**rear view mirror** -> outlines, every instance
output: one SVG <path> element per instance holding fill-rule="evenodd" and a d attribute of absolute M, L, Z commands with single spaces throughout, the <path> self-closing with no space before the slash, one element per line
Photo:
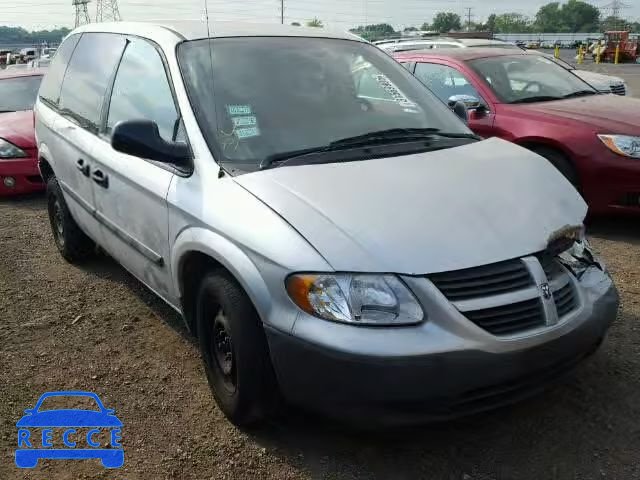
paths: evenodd
<path fill-rule="evenodd" d="M 185 143 L 169 142 L 165 141 L 160 135 L 158 126 L 155 122 L 148 120 L 132 120 L 118 123 L 114 129 L 111 142 L 112 147 L 117 151 L 130 155 L 160 162 L 181 165 L 185 164 L 190 157 L 190 149 Z"/>

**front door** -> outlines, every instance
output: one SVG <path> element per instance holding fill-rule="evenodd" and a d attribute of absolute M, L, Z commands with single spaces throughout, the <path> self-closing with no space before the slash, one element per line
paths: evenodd
<path fill-rule="evenodd" d="M 111 146 L 110 142 L 114 127 L 120 122 L 141 119 L 152 120 L 158 125 L 161 136 L 167 141 L 174 141 L 181 131 L 179 115 L 162 58 L 154 45 L 140 38 L 129 39 L 114 81 L 111 97 L 106 103 L 106 123 L 101 134 L 101 139 L 95 147 L 95 163 L 94 174 L 100 173 L 94 185 L 98 220 L 102 225 L 105 241 L 104 248 L 124 266 L 158 294 L 167 298 L 170 291 L 171 281 L 168 236 L 168 210 L 166 200 L 167 193 L 174 174 L 174 169 L 167 165 L 117 152 Z"/>
<path fill-rule="evenodd" d="M 450 98 L 459 95 L 466 95 L 476 97 L 484 107 L 481 111 L 469 111 L 469 127 L 477 134 L 486 138 L 494 136 L 493 125 L 494 127 L 495 114 L 492 110 L 489 103 L 484 99 L 466 76 L 461 72 L 455 68 L 447 65 L 432 63 L 417 63 L 415 67 L 415 76 L 424 84 L 442 101 L 447 104 Z"/>

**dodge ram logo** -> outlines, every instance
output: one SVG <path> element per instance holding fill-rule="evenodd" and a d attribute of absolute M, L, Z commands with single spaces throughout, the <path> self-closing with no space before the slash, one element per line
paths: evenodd
<path fill-rule="evenodd" d="M 552 293 L 550 287 L 548 283 L 543 283 L 545 284 L 540 285 L 540 289 L 545 300 L 550 300 L 552 297 Z"/>

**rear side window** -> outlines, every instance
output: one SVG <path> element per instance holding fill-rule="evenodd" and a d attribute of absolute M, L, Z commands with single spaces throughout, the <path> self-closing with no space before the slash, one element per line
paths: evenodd
<path fill-rule="evenodd" d="M 80 38 L 80 35 L 72 35 L 65 40 L 59 48 L 54 58 L 42 83 L 39 94 L 42 99 L 53 105 L 57 105 L 58 103 L 62 83 L 68 63 Z"/>
<path fill-rule="evenodd" d="M 125 45 L 124 37 L 113 34 L 91 33 L 84 34 L 78 44 L 68 67 L 61 91 L 59 106 L 63 113 L 74 119 L 84 128 L 97 134 L 104 97 Z"/>
<path fill-rule="evenodd" d="M 179 116 L 173 98 L 172 93 L 161 56 L 151 44 L 143 40 L 134 40 L 127 46 L 118 70 L 112 92 L 107 123 L 107 133 L 110 134 L 117 123 L 129 120 L 150 120 L 158 124 L 160 135 L 167 141 L 174 141 Z"/>
<path fill-rule="evenodd" d="M 423 83 L 442 101 L 447 103 L 452 96 L 461 95 L 469 95 L 481 99 L 480 95 L 463 74 L 454 68 L 444 65 L 428 63 L 417 63 L 415 71 L 415 76 Z"/>

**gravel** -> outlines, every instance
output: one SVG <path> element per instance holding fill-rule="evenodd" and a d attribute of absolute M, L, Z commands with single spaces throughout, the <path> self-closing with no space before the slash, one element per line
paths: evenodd
<path fill-rule="evenodd" d="M 240 431 L 229 424 L 218 410 L 209 391 L 196 344 L 185 331 L 179 317 L 112 260 L 102 256 L 79 268 L 65 263 L 56 252 L 50 234 L 42 195 L 0 202 L 0 434 L 0 478 L 129 478 L 230 479 L 234 478 L 319 479 L 545 479 L 640 478 L 639 446 L 640 438 L 640 222 L 634 218 L 600 221 L 590 226 L 593 246 L 603 255 L 620 290 L 622 302 L 621 314 L 600 351 L 558 387 L 519 405 L 453 422 L 400 430 L 361 433 L 299 413 L 255 431 Z M 124 466 L 118 470 L 105 470 L 98 460 L 43 460 L 28 475 L 14 466 L 17 431 L 15 424 L 25 408 L 31 408 L 42 393 L 57 390 L 93 390 L 123 421 Z"/>

